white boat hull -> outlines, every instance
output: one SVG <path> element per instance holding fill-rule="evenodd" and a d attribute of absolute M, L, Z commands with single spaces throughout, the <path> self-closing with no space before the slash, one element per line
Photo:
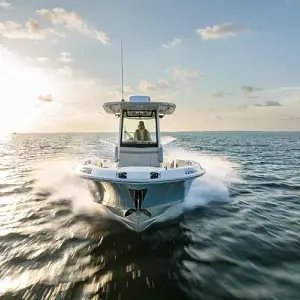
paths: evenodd
<path fill-rule="evenodd" d="M 147 189 L 146 195 L 141 204 L 141 210 L 135 211 L 126 217 L 126 212 L 135 207 L 134 201 L 130 193 L 130 190 L 137 190 L 142 186 L 128 185 L 129 184 L 106 183 L 94 181 L 89 181 L 90 186 L 92 191 L 96 192 L 95 195 L 95 201 L 105 206 L 114 217 L 130 228 L 138 232 L 143 230 L 150 226 L 159 217 L 165 213 L 167 209 L 174 205 L 183 201 L 189 190 L 192 180 L 184 181 L 172 183 L 165 183 L 154 185 L 143 185 L 143 189 Z M 143 213 L 145 209 L 149 214 Z"/>
<path fill-rule="evenodd" d="M 131 229 L 139 232 L 149 227 L 172 206 L 177 204 L 183 201 L 187 195 L 194 179 L 203 175 L 206 171 L 198 164 L 192 163 L 185 167 L 165 168 L 141 167 L 131 167 L 117 168 L 112 166 L 109 168 L 99 167 L 99 162 L 96 164 L 90 163 L 78 166 L 74 171 L 74 173 L 88 181 L 89 186 L 95 197 L 95 201 L 105 206 L 109 214 L 124 224 Z M 158 173 L 157 178 L 150 178 L 152 173 Z"/>

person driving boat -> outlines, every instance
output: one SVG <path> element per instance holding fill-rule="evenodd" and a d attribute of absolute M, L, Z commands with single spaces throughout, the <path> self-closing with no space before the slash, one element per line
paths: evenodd
<path fill-rule="evenodd" d="M 137 141 L 151 141 L 151 139 L 149 131 L 145 128 L 144 121 L 139 121 L 138 128 L 135 132 L 134 135 L 134 140 Z"/>

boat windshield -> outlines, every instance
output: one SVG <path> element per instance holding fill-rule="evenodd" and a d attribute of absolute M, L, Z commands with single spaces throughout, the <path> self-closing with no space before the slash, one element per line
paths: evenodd
<path fill-rule="evenodd" d="M 123 116 L 122 125 L 122 129 L 121 146 L 126 147 L 157 147 L 158 144 L 157 139 L 157 132 L 156 111 L 134 111 L 124 111 Z"/>

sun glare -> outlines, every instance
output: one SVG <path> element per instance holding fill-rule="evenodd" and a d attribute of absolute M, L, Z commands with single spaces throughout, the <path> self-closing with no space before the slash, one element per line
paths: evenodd
<path fill-rule="evenodd" d="M 52 93 L 55 86 L 54 82 L 45 73 L 42 69 L 31 67 L 7 50 L 0 47 L 0 80 L 1 84 L 0 95 L 0 132 L 23 131 L 32 129 L 32 124 L 36 123 L 42 116 L 42 111 L 48 108 L 42 107 L 52 103 L 43 103 L 38 101 L 39 96 L 42 94 Z"/>

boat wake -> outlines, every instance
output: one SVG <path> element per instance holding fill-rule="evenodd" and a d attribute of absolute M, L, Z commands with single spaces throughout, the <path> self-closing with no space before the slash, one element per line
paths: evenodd
<path fill-rule="evenodd" d="M 176 141 L 177 139 L 175 137 L 169 136 L 162 136 L 161 138 L 161 142 L 163 146 L 165 146 L 171 144 L 171 143 Z"/>
<path fill-rule="evenodd" d="M 238 173 L 238 165 L 234 163 L 222 156 L 207 154 L 201 154 L 198 152 L 193 152 L 180 149 L 168 149 L 168 156 L 175 156 L 179 158 L 193 160 L 199 162 L 206 170 L 206 174 L 199 178 L 195 179 L 184 202 L 172 207 L 162 216 L 155 221 L 160 222 L 175 218 L 184 212 L 200 207 L 206 206 L 214 202 L 221 202 L 225 203 L 231 201 L 229 190 L 231 184 L 243 182 Z"/>
<path fill-rule="evenodd" d="M 86 182 L 70 173 L 71 168 L 74 166 L 75 161 L 65 160 L 56 160 L 44 162 L 38 165 L 35 174 L 36 179 L 34 189 L 37 194 L 45 194 L 49 196 L 47 200 L 54 203 L 64 200 L 70 201 L 74 215 L 94 215 L 105 214 L 105 208 L 95 202 L 93 197 L 86 183 Z"/>

